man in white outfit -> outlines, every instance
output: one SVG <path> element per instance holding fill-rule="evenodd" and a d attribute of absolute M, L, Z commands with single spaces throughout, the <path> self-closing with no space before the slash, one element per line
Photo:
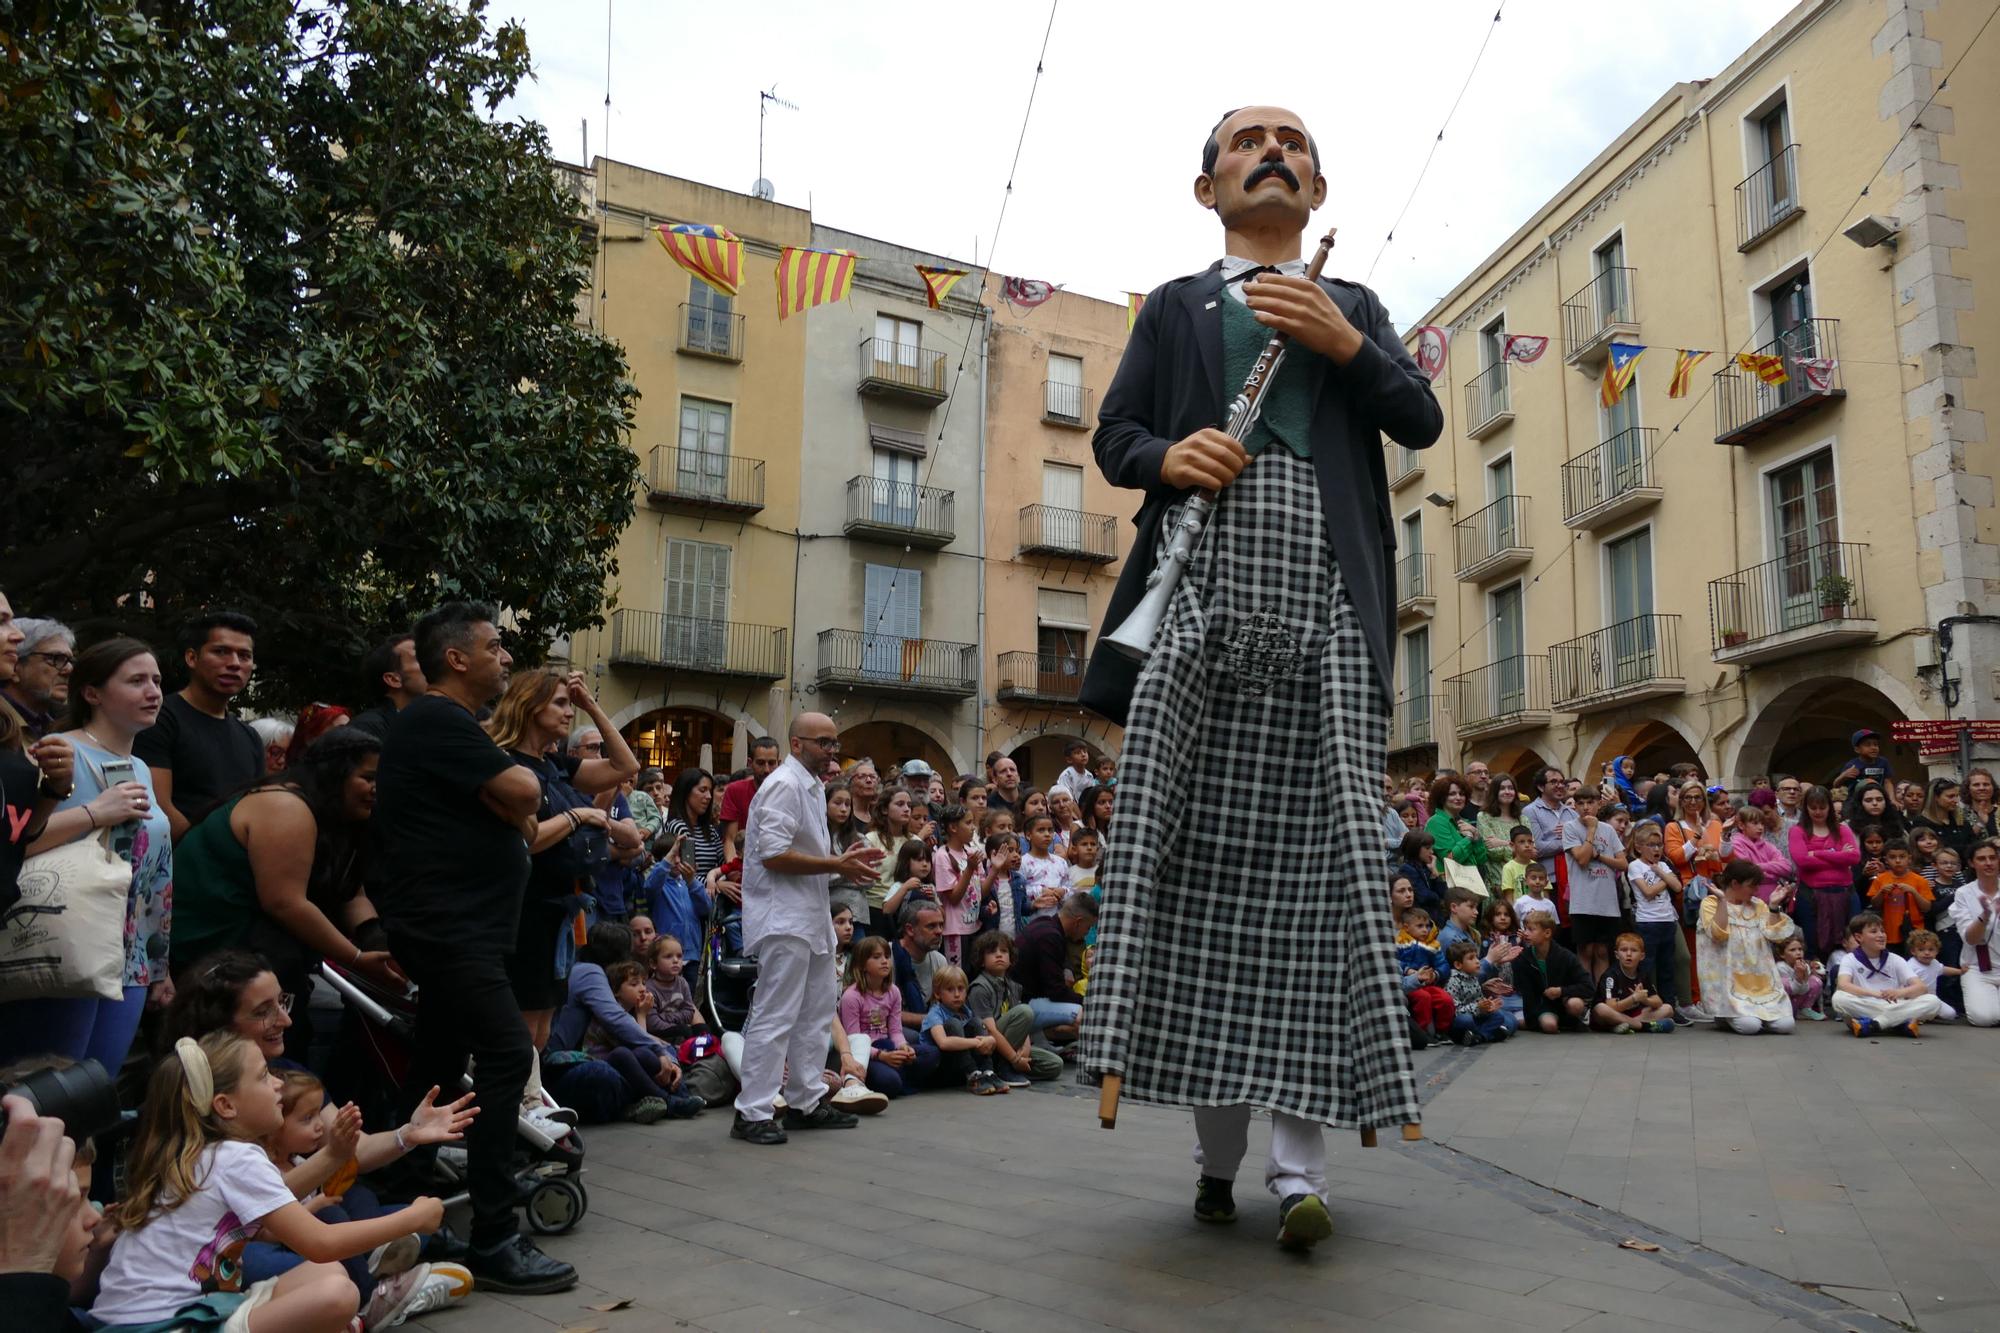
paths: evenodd
<path fill-rule="evenodd" d="M 858 1118 L 825 1103 L 827 1088 L 821 1076 L 828 1047 L 829 1017 L 837 1006 L 837 977 L 828 890 L 830 880 L 873 880 L 884 853 L 859 843 L 838 857 L 832 853 L 820 772 L 840 748 L 837 729 L 829 716 L 806 712 L 789 729 L 790 757 L 757 788 L 744 828 L 743 945 L 758 961 L 758 975 L 744 1041 L 741 1082 L 731 1136 L 766 1147 L 787 1142 L 787 1129 L 850 1128 Z M 774 1101 L 782 1088 L 788 1102 L 783 1127 L 773 1119 Z"/>
<path fill-rule="evenodd" d="M 1968 855 L 1975 878 L 1957 889 L 1949 913 L 1964 943 L 1959 962 L 1967 969 L 1961 980 L 1966 1020 L 1973 1026 L 2000 1027 L 2000 849 L 1990 842 L 1979 842 Z"/>

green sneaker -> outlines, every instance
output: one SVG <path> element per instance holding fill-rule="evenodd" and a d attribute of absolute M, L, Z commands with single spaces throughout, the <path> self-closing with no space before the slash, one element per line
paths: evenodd
<path fill-rule="evenodd" d="M 1292 1251 L 1306 1252 L 1333 1233 L 1332 1221 L 1325 1204 L 1316 1194 L 1296 1194 L 1285 1199 L 1281 1208 L 1281 1228 L 1278 1239 L 1280 1247 Z"/>

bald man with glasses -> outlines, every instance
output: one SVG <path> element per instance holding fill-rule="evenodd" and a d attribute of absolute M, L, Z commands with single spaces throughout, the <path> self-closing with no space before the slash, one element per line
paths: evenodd
<path fill-rule="evenodd" d="M 838 1003 L 838 988 L 829 900 L 830 881 L 867 881 L 875 878 L 884 853 L 858 842 L 837 856 L 831 846 L 821 772 L 841 748 L 835 722 L 822 713 L 805 713 L 796 718 L 789 732 L 790 755 L 755 791 L 744 826 L 743 945 L 758 961 L 758 974 L 744 1040 L 743 1067 L 731 1137 L 769 1147 L 788 1141 L 787 1130 L 853 1128 L 858 1118 L 827 1104 L 823 1078 L 830 1018 Z M 774 1119 L 774 1101 L 782 1089 L 788 1103 L 783 1126 Z"/>

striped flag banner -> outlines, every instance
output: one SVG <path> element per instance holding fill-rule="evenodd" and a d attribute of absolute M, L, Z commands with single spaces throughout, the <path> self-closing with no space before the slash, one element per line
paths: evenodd
<path fill-rule="evenodd" d="M 742 242 L 726 228 L 709 224 L 659 224 L 656 233 L 663 246 L 676 263 L 725 295 L 736 296 L 741 280 Z"/>
<path fill-rule="evenodd" d="M 860 255 L 845 249 L 820 250 L 798 247 L 783 247 L 775 270 L 779 320 L 824 303 L 846 300 Z"/>
<path fill-rule="evenodd" d="M 1750 353 L 1738 353 L 1735 358 L 1737 364 L 1744 370 L 1754 374 L 1766 384 L 1773 385 L 1785 383 L 1789 379 L 1782 356 Z"/>
<path fill-rule="evenodd" d="M 1128 334 L 1132 329 L 1138 316 L 1145 304 L 1147 299 L 1146 293 L 1127 292 L 1128 319 L 1127 324 Z"/>
<path fill-rule="evenodd" d="M 1646 349 L 1644 345 L 1615 342 L 1610 344 L 1601 386 L 1600 404 L 1607 409 L 1616 407 L 1636 371 L 1637 363 Z"/>
<path fill-rule="evenodd" d="M 1704 359 L 1710 355 L 1709 351 L 1694 349 L 1678 349 L 1668 393 L 1669 398 L 1684 398 L 1689 391 L 1691 375 L 1695 367 Z"/>
<path fill-rule="evenodd" d="M 939 309 L 951 291 L 967 274 L 969 270 L 914 265 L 926 287 L 928 308 Z"/>

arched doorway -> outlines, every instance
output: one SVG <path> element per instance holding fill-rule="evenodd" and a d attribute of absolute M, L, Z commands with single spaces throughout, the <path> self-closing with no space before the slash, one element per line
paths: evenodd
<path fill-rule="evenodd" d="M 866 757 L 874 760 L 879 770 L 885 772 L 891 767 L 912 759 L 922 759 L 946 779 L 948 786 L 958 776 L 948 752 L 922 730 L 904 723 L 876 720 L 853 726 L 841 733 L 843 762 L 847 762 Z"/>
<path fill-rule="evenodd" d="M 737 767 L 733 747 L 734 723 L 730 718 L 706 710 L 681 707 L 654 710 L 626 724 L 621 731 L 643 768 L 658 768 L 671 779 L 685 768 L 704 767 L 722 777 Z"/>
<path fill-rule="evenodd" d="M 1926 773 L 1915 746 L 1890 741 L 1890 723 L 1905 716 L 1905 711 L 1871 685 L 1851 677 L 1827 677 L 1793 684 L 1770 702 L 1753 722 L 1738 759 L 1739 776 L 1745 783 L 1756 774 L 1789 773 L 1809 783 L 1827 783 L 1852 756 L 1851 733 L 1862 728 L 1874 729 L 1884 739 L 1883 755 L 1899 775 L 1921 779 Z"/>
<path fill-rule="evenodd" d="M 1065 753 L 1070 743 L 1081 740 L 1089 749 L 1092 763 L 1105 751 L 1083 737 L 1054 733 L 1049 733 L 1020 739 L 1006 754 L 1015 761 L 1024 789 L 1046 789 L 1054 785 L 1067 765 Z"/>
<path fill-rule="evenodd" d="M 1533 748 L 1521 745 L 1511 745 L 1503 748 L 1487 759 L 1489 779 L 1504 773 L 1512 777 L 1524 804 L 1540 794 L 1534 783 L 1535 775 L 1549 763 Z M 1460 765 L 1460 772 L 1477 756 L 1467 754 Z"/>
<path fill-rule="evenodd" d="M 1644 719 L 1613 728 L 1598 745 L 1580 775 L 1595 779 L 1602 771 L 1603 765 L 1622 755 L 1633 756 L 1637 776 L 1643 778 L 1668 771 L 1677 763 L 1694 763 L 1705 771 L 1708 767 L 1700 758 L 1695 748 L 1669 723 L 1656 719 Z"/>

